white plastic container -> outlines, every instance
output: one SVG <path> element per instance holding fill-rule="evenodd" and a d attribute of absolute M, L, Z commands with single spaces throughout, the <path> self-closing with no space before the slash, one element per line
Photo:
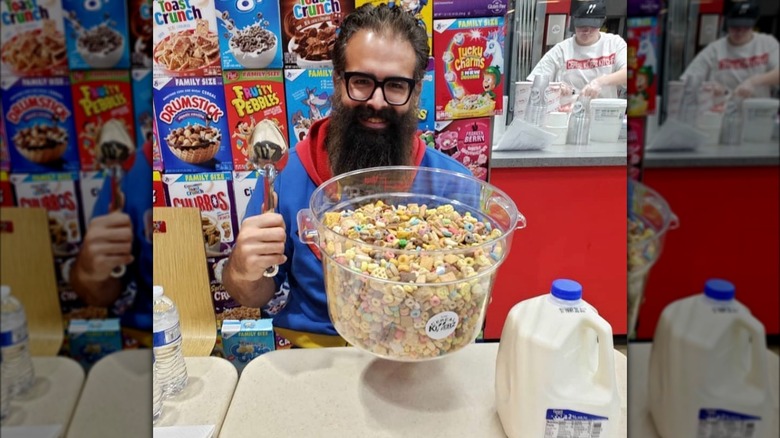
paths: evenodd
<path fill-rule="evenodd" d="M 590 136 L 590 140 L 595 142 L 616 143 L 619 137 L 624 115 L 626 112 L 627 103 L 626 99 L 606 98 L 591 99 L 590 103 L 592 114 L 591 119 Z"/>
<path fill-rule="evenodd" d="M 770 143 L 772 138 L 775 122 L 780 104 L 780 100 L 772 98 L 751 98 L 744 100 L 742 104 L 743 120 L 742 141 L 750 143 Z"/>
<path fill-rule="evenodd" d="M 697 115 L 696 124 L 696 128 L 706 134 L 706 139 L 704 143 L 706 145 L 716 145 L 720 143 L 720 136 L 724 114 L 722 112 L 706 111 Z"/>
<path fill-rule="evenodd" d="M 553 145 L 562 145 L 566 144 L 566 140 L 568 128 L 568 121 L 569 113 L 565 112 L 559 112 L 555 111 L 548 114 L 546 120 L 544 130 L 556 135 L 556 137 L 552 142 Z"/>
<path fill-rule="evenodd" d="M 764 327 L 745 306 L 734 299 L 735 290 L 732 284 L 724 280 L 713 279 L 706 282 L 704 293 L 677 300 L 664 309 L 656 329 L 650 359 L 648 385 L 648 406 L 657 430 L 663 438 L 683 437 L 713 438 L 717 437 L 742 438 L 758 438 L 771 436 L 773 407 L 770 388 Z"/>
<path fill-rule="evenodd" d="M 497 357 L 495 390 L 497 410 L 505 432 L 509 438 L 530 438 L 571 436 L 593 438 L 617 438 L 619 434 L 620 401 L 616 379 L 611 326 L 588 303 L 581 299 L 582 289 L 578 282 L 560 279 L 554 281 L 550 293 L 520 302 L 511 309 L 504 325 Z M 580 428 L 578 434 L 570 434 L 575 425 Z"/>

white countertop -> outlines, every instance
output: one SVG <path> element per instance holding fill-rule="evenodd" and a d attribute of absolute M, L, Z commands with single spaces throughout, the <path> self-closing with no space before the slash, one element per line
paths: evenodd
<path fill-rule="evenodd" d="M 649 150 L 645 152 L 643 166 L 649 168 L 692 167 L 736 167 L 759 166 L 777 166 L 780 162 L 780 146 L 776 143 L 765 144 L 745 143 L 738 145 L 714 145 L 702 146 L 694 151 L 655 151 Z"/>
<path fill-rule="evenodd" d="M 122 436 L 137 438 L 152 437 L 152 412 L 151 408 L 152 386 L 152 353 L 150 349 L 119 351 L 103 358 L 93 365 L 89 373 L 67 435 L 68 438 L 101 438 Z"/>
<path fill-rule="evenodd" d="M 627 142 L 623 140 L 616 143 L 604 143 L 592 142 L 586 145 L 552 145 L 542 150 L 518 151 L 491 151 L 491 168 L 538 167 L 578 167 L 601 166 L 627 166 Z"/>
<path fill-rule="evenodd" d="M 238 438 L 262 435 L 272 437 L 364 438 L 369 437 L 505 437 L 495 406 L 494 383 L 498 343 L 472 344 L 458 352 L 437 360 L 417 363 L 404 363 L 382 360 L 352 347 L 284 350 L 267 353 L 250 362 L 243 371 L 223 425 L 221 438 Z M 626 356 L 615 351 L 616 367 L 621 390 L 623 418 L 621 429 L 626 430 Z"/>
<path fill-rule="evenodd" d="M 654 425 L 648 409 L 648 371 L 650 355 L 652 348 L 652 343 L 629 343 L 628 351 L 631 358 L 629 366 L 629 393 L 628 398 L 631 409 L 629 411 L 629 436 L 633 438 L 661 438 Z M 780 393 L 778 381 L 778 370 L 780 370 L 780 363 L 778 355 L 768 350 L 767 354 L 769 359 L 769 373 L 776 404 Z"/>
<path fill-rule="evenodd" d="M 3 428 L 11 426 L 61 425 L 64 431 L 68 426 L 80 395 L 84 381 L 84 371 L 80 364 L 70 358 L 62 357 L 32 357 L 35 374 L 35 381 L 33 387 L 27 392 L 12 399 L 10 407 L 9 415 L 3 422 Z"/>
<path fill-rule="evenodd" d="M 214 436 L 218 435 L 232 398 L 238 379 L 238 374 L 235 366 L 227 360 L 216 357 L 185 357 L 188 376 L 188 383 L 182 392 L 164 400 L 161 415 L 154 427 L 179 426 L 214 425 L 215 429 Z"/>

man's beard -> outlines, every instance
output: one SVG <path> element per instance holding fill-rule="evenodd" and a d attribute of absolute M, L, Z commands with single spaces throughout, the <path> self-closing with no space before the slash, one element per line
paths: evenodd
<path fill-rule="evenodd" d="M 415 105 L 410 105 L 406 113 L 399 114 L 389 106 L 377 112 L 364 104 L 354 108 L 344 106 L 337 92 L 333 97 L 333 104 L 326 142 L 326 147 L 333 176 L 356 170 L 372 167 L 413 164 L 411 158 L 418 121 Z M 359 118 L 380 117 L 387 122 L 387 128 L 380 130 L 371 129 L 361 125 Z"/>

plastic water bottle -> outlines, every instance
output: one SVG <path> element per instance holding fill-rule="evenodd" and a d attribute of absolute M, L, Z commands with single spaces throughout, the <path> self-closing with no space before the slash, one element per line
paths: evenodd
<path fill-rule="evenodd" d="M 0 319 L 2 328 L 0 335 L 0 346 L 2 350 L 2 366 L 4 377 L 9 384 L 11 397 L 27 391 L 34 383 L 34 371 L 29 349 L 29 342 L 26 315 L 23 306 L 19 300 L 11 294 L 10 287 L 3 285 L 0 289 L 2 300 L 2 314 Z"/>
<path fill-rule="evenodd" d="M 188 376 L 182 350 L 182 343 L 178 312 L 175 305 L 171 299 L 165 295 L 162 286 L 154 286 L 153 291 L 153 351 L 158 380 L 163 393 L 167 397 L 180 392 L 187 384 Z"/>
<path fill-rule="evenodd" d="M 544 127 L 547 111 L 547 105 L 545 96 L 549 83 L 549 77 L 545 75 L 538 75 L 534 77 L 529 98 L 525 112 L 525 121 L 535 126 Z"/>
<path fill-rule="evenodd" d="M 728 101 L 723 118 L 721 133 L 720 143 L 724 145 L 739 145 L 742 141 L 742 127 L 743 123 L 742 110 L 742 99 L 735 96 Z"/>
<path fill-rule="evenodd" d="M 152 392 L 153 398 L 153 424 L 157 422 L 157 421 L 161 415 L 162 411 L 163 394 L 159 382 L 157 370 L 153 355 L 153 394 Z"/>
<path fill-rule="evenodd" d="M 577 99 L 572 108 L 572 112 L 569 118 L 567 134 L 567 144 L 572 145 L 581 145 L 588 144 L 590 139 L 590 97 L 580 95 Z"/>
<path fill-rule="evenodd" d="M 497 413 L 508 438 L 569 437 L 588 438 L 617 438 L 623 434 L 611 327 L 592 306 L 582 299 L 582 286 L 574 280 L 558 279 L 553 282 L 550 292 L 518 303 L 509 312 L 501 335 L 496 362 L 495 392 Z"/>
<path fill-rule="evenodd" d="M 7 416 L 10 410 L 10 404 L 11 396 L 9 383 L 6 378 L 6 374 L 5 370 L 2 366 L 2 356 L 0 353 L 0 375 L 1 379 L 0 384 L 0 421 L 4 420 Z"/>

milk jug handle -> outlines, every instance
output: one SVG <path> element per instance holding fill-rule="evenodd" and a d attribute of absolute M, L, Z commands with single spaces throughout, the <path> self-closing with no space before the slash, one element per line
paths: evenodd
<path fill-rule="evenodd" d="M 737 319 L 737 325 L 745 329 L 751 335 L 751 370 L 747 377 L 759 387 L 765 387 L 769 385 L 768 378 L 768 372 L 766 358 L 766 353 L 765 335 L 764 330 L 760 326 L 761 322 L 751 321 L 743 317 Z"/>
<path fill-rule="evenodd" d="M 614 356 L 614 349 L 611 329 L 606 321 L 602 320 L 598 317 L 593 318 L 585 318 L 581 319 L 583 325 L 594 330 L 597 334 L 599 351 L 599 356 L 598 367 L 595 375 L 597 380 L 606 386 L 615 379 Z"/>

